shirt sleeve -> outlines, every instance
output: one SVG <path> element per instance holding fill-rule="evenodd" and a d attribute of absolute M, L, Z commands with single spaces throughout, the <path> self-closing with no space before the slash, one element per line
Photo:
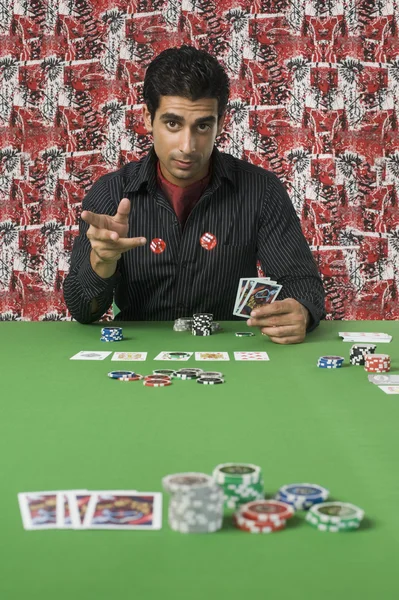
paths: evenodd
<path fill-rule="evenodd" d="M 276 175 L 270 174 L 267 193 L 263 204 L 258 233 L 258 241 L 257 256 L 266 275 L 275 280 L 283 286 L 277 299 L 294 298 L 309 310 L 311 318 L 307 331 L 313 330 L 325 316 L 325 293 L 316 263 L 301 228 L 300 222 L 285 187 Z"/>
<path fill-rule="evenodd" d="M 94 322 L 106 313 L 113 301 L 114 290 L 120 278 L 120 274 L 118 268 L 112 277 L 105 279 L 101 278 L 92 268 L 90 262 L 91 244 L 86 234 L 89 226 L 85 221 L 79 218 L 79 233 L 74 242 L 71 257 L 70 270 L 64 281 L 63 291 L 66 304 L 73 318 L 79 322 L 85 324 Z M 91 211 L 98 214 L 105 214 L 114 215 L 116 210 L 104 179 L 100 178 L 92 187 L 83 200 L 81 209 Z M 92 302 L 95 298 L 97 306 L 96 312 L 92 313 Z"/>

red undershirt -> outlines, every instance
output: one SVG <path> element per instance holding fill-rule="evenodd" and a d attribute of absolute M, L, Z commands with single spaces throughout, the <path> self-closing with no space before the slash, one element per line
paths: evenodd
<path fill-rule="evenodd" d="M 157 183 L 164 193 L 172 205 L 173 208 L 180 223 L 184 226 L 185 223 L 191 211 L 201 196 L 208 184 L 211 178 L 211 168 L 209 168 L 208 174 L 200 180 L 184 188 L 182 188 L 170 182 L 164 178 L 160 166 L 159 160 L 157 163 Z"/>

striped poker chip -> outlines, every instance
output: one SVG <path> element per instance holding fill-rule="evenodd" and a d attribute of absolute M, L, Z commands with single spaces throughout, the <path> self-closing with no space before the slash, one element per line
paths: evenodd
<path fill-rule="evenodd" d="M 250 331 L 245 331 L 247 332 L 236 332 L 235 335 L 237 337 L 251 337 L 255 335 L 254 333 Z"/>
<path fill-rule="evenodd" d="M 222 378 L 215 378 L 213 377 L 209 378 L 204 376 L 200 376 L 197 380 L 197 383 L 205 385 L 223 384 L 226 381 Z"/>
<path fill-rule="evenodd" d="M 157 375 L 173 378 L 176 376 L 176 372 L 174 370 L 168 369 L 156 369 L 154 370 L 153 371 L 153 375 Z"/>
<path fill-rule="evenodd" d="M 173 383 L 169 380 L 159 380 L 155 381 L 149 380 L 144 380 L 143 383 L 144 386 L 149 387 L 164 387 L 169 386 Z"/>
<path fill-rule="evenodd" d="M 259 522 L 276 522 L 285 521 L 293 517 L 295 513 L 294 508 L 289 504 L 276 500 L 257 500 L 259 501 L 250 502 L 241 506 L 240 511 L 245 518 Z"/>
<path fill-rule="evenodd" d="M 344 361 L 344 357 L 340 356 L 323 356 L 318 359 L 329 363 L 343 362 Z"/>
<path fill-rule="evenodd" d="M 213 477 L 217 484 L 221 485 L 232 484 L 250 485 L 259 483 L 262 478 L 262 472 L 260 466 L 250 463 L 245 463 L 231 462 L 229 463 L 222 463 L 216 466 L 213 471 Z"/>
<path fill-rule="evenodd" d="M 212 378 L 217 378 L 215 379 L 223 378 L 224 376 L 222 372 L 207 371 L 203 371 L 200 375 L 201 377 Z"/>
<path fill-rule="evenodd" d="M 145 381 L 151 381 L 155 382 L 160 381 L 160 382 L 165 381 L 171 381 L 171 377 L 163 375 L 148 375 L 144 376 L 144 378 Z"/>
<path fill-rule="evenodd" d="M 162 484 L 164 488 L 168 493 L 187 492 L 191 490 L 195 490 L 201 488 L 214 488 L 214 480 L 210 475 L 199 472 L 182 472 L 165 476 L 162 480 Z"/>
<path fill-rule="evenodd" d="M 124 376 L 117 378 L 117 380 L 122 381 L 135 381 L 142 380 L 144 376 L 137 374 L 133 377 Z"/>
<path fill-rule="evenodd" d="M 262 522 L 249 519 L 244 516 L 240 510 L 233 515 L 233 521 L 237 528 L 241 530 L 246 531 L 252 533 L 263 533 L 265 534 L 274 532 L 279 531 L 285 528 L 286 524 L 286 520 L 278 520 L 274 522 L 270 521 L 266 522 Z"/>
<path fill-rule="evenodd" d="M 112 371 L 108 373 L 108 377 L 115 379 L 118 379 L 122 377 L 134 377 L 138 374 L 132 371 L 123 370 L 119 370 L 117 371 Z"/>
<path fill-rule="evenodd" d="M 306 483 L 296 483 L 294 484 L 288 484 L 281 487 L 276 495 L 276 499 L 292 505 L 295 510 L 307 510 L 314 504 L 324 502 L 328 499 L 329 494 L 329 490 L 316 484 Z"/>

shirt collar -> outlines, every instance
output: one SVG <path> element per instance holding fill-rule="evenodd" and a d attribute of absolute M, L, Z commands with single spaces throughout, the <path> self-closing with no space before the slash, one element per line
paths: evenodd
<path fill-rule="evenodd" d="M 144 184 L 151 188 L 155 188 L 156 184 L 156 168 L 157 158 L 153 145 L 147 154 L 142 160 L 139 167 L 133 175 L 127 178 L 126 184 L 124 189 L 124 193 L 138 191 L 140 187 Z M 230 160 L 215 147 L 211 155 L 212 165 L 212 178 L 211 185 L 214 190 L 221 184 L 222 177 L 226 179 L 233 185 L 235 184 L 232 165 Z"/>

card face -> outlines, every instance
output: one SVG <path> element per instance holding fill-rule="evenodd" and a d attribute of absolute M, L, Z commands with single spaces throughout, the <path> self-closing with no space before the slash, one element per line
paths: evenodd
<path fill-rule="evenodd" d="M 110 360 L 115 361 L 145 361 L 147 358 L 147 352 L 128 352 L 124 351 L 126 352 L 115 352 Z"/>
<path fill-rule="evenodd" d="M 108 351 L 80 351 L 80 352 L 70 358 L 70 360 L 103 360 L 107 357 L 112 353 L 111 351 L 107 352 Z"/>
<path fill-rule="evenodd" d="M 195 360 L 200 361 L 229 361 L 230 359 L 228 352 L 195 352 Z"/>
<path fill-rule="evenodd" d="M 154 530 L 161 529 L 162 523 L 162 494 L 159 492 L 150 492 L 118 491 L 119 492 L 110 491 L 108 492 L 98 492 L 93 494 L 90 500 L 84 522 L 84 527 L 89 529 L 144 530 Z"/>
<path fill-rule="evenodd" d="M 77 490 L 73 491 L 59 492 L 60 498 L 59 497 L 60 507 L 60 520 L 61 524 L 60 527 L 64 528 L 75 529 L 80 528 L 82 525 L 76 499 L 77 495 L 83 494 L 87 494 L 87 490 Z"/>
<path fill-rule="evenodd" d="M 266 361 L 270 360 L 267 352 L 261 351 L 235 351 L 234 356 L 235 360 L 240 361 Z"/>
<path fill-rule="evenodd" d="M 193 352 L 189 352 L 183 351 L 182 352 L 176 351 L 162 351 L 152 360 L 173 361 L 187 361 L 193 354 Z"/>
<path fill-rule="evenodd" d="M 339 336 L 343 339 L 344 342 L 371 342 L 388 343 L 392 340 L 392 336 L 388 334 L 384 333 L 376 332 L 339 332 Z"/>
<path fill-rule="evenodd" d="M 245 278 L 240 278 L 239 283 L 236 299 L 234 307 L 233 314 L 237 311 L 242 302 L 242 299 L 244 295 L 248 285 L 249 279 Z"/>
<path fill-rule="evenodd" d="M 269 283 L 254 282 L 249 291 L 243 303 L 239 309 L 237 316 L 241 316 L 245 318 L 249 317 L 252 310 L 266 304 L 270 304 L 275 301 L 282 287 L 281 285 Z"/>
<path fill-rule="evenodd" d="M 50 491 L 44 492 L 36 492 L 18 493 L 18 499 L 22 518 L 24 529 L 29 530 L 37 530 L 58 528 L 61 524 L 61 515 L 59 503 L 59 496 L 58 492 Z"/>
<path fill-rule="evenodd" d="M 379 385 L 380 389 L 384 391 L 387 394 L 399 394 L 399 385 L 383 386 Z"/>

